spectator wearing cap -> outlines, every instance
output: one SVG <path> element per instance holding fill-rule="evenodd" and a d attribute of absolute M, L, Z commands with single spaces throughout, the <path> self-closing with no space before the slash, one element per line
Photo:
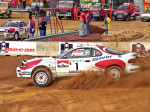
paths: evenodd
<path fill-rule="evenodd" d="M 28 28 L 29 39 L 30 38 L 34 38 L 35 28 L 35 23 L 32 19 L 32 17 L 29 17 Z"/>
<path fill-rule="evenodd" d="M 39 24 L 40 36 L 46 36 L 46 31 L 47 23 L 44 18 L 42 18 L 40 23 Z"/>
<path fill-rule="evenodd" d="M 88 36 L 90 34 L 89 29 L 89 23 L 91 20 L 91 18 L 89 13 L 86 9 L 85 13 L 85 17 L 86 25 L 86 36 Z"/>
<path fill-rule="evenodd" d="M 85 35 L 85 30 L 84 25 L 86 21 L 85 20 L 85 15 L 83 11 L 81 9 L 80 11 L 81 15 L 80 16 L 81 30 L 81 37 L 84 37 Z"/>

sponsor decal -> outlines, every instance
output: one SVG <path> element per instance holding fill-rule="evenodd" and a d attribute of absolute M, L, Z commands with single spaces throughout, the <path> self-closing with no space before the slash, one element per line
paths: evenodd
<path fill-rule="evenodd" d="M 112 58 L 112 56 L 105 56 L 101 57 L 93 58 L 92 62 L 93 61 L 97 61 L 101 60 L 108 59 Z"/>
<path fill-rule="evenodd" d="M 138 57 L 141 57 L 150 56 L 150 44 L 148 43 L 131 43 L 130 46 L 130 52 L 136 52 Z"/>
<path fill-rule="evenodd" d="M 0 42 L 0 53 L 12 53 L 27 54 L 35 54 L 36 52 L 36 43 L 34 42 L 7 42 L 4 41 Z"/>
<path fill-rule="evenodd" d="M 84 59 L 80 59 L 76 60 L 69 60 L 69 62 L 76 62 L 76 63 L 80 62 L 84 62 Z"/>
<path fill-rule="evenodd" d="M 69 71 L 69 73 L 80 73 L 85 71 L 83 70 L 71 70 L 73 71 Z"/>
<path fill-rule="evenodd" d="M 57 67 L 61 68 L 62 66 L 62 68 L 67 67 L 69 67 L 69 60 L 58 60 L 57 63 Z"/>
<path fill-rule="evenodd" d="M 150 0 L 143 0 L 144 4 L 150 4 Z"/>

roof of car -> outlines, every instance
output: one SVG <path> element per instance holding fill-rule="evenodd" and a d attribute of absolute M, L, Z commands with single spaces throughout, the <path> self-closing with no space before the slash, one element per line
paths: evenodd
<path fill-rule="evenodd" d="M 18 21 L 20 20 L 16 21 L 18 20 L 13 21 L 11 20 L 6 22 L 25 22 L 23 21 Z"/>

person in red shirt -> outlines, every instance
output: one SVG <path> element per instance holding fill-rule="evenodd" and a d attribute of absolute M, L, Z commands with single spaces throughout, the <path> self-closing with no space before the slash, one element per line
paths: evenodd
<path fill-rule="evenodd" d="M 85 21 L 85 15 L 83 11 L 81 9 L 80 11 L 81 15 L 80 16 L 81 30 L 81 37 L 84 37 L 85 35 L 85 31 L 84 27 Z"/>
<path fill-rule="evenodd" d="M 110 5 L 110 18 L 112 21 L 112 17 L 113 9 Z"/>
<path fill-rule="evenodd" d="M 78 21 L 78 10 L 77 6 L 75 6 L 74 11 L 74 21 Z"/>
<path fill-rule="evenodd" d="M 134 9 L 135 5 L 132 1 L 129 5 L 130 9 L 130 11 L 133 11 Z"/>

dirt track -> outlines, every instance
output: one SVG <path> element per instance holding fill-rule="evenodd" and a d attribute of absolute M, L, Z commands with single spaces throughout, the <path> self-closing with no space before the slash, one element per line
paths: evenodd
<path fill-rule="evenodd" d="M 143 59 L 139 59 L 138 63 L 140 64 L 141 68 L 140 72 L 122 77 L 118 82 L 112 83 L 105 79 L 105 77 L 93 75 L 94 74 L 88 74 L 84 75 L 84 74 L 74 77 L 70 78 L 57 79 L 51 86 L 45 88 L 41 88 L 34 86 L 31 79 L 16 78 L 15 68 L 20 64 L 20 60 L 24 59 L 24 58 L 28 59 L 33 58 L 29 56 L 11 57 L 6 57 L 0 56 L 0 67 L 1 65 L 0 72 L 0 109 L 3 112 L 47 112 L 51 111 L 58 112 L 66 111 L 71 112 L 114 112 L 119 111 L 124 112 L 128 111 L 137 112 L 150 112 L 150 106 L 149 108 L 150 102 L 150 77 L 149 72 L 150 74 L 149 66 L 150 68 L 150 58 Z"/>

